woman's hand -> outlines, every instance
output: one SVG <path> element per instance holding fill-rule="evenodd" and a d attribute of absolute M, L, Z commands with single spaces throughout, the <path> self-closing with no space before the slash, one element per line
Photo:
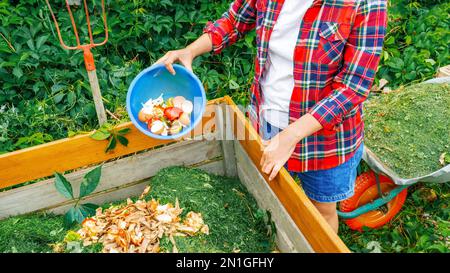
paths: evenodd
<path fill-rule="evenodd" d="M 288 160 L 294 151 L 295 147 L 298 142 L 296 137 L 291 131 L 292 127 L 288 126 L 287 128 L 279 133 L 269 141 L 263 141 L 263 145 L 265 145 L 264 151 L 260 162 L 261 168 L 263 172 L 269 175 L 269 180 L 273 180 L 280 170 Z"/>
<path fill-rule="evenodd" d="M 296 144 L 306 137 L 322 129 L 322 125 L 310 114 L 305 114 L 296 121 L 292 123 L 286 128 L 270 140 L 262 142 L 265 146 L 260 163 L 261 168 L 263 172 L 269 175 L 269 180 L 273 180 L 280 170 L 291 156 L 294 151 Z"/>
<path fill-rule="evenodd" d="M 155 64 L 159 64 L 161 63 L 165 65 L 167 69 L 171 74 L 175 75 L 175 71 L 173 67 L 173 62 L 179 62 L 185 66 L 188 70 L 192 71 L 192 62 L 196 57 L 212 50 L 212 43 L 209 35 L 205 33 L 201 36 L 195 41 L 185 48 L 183 49 L 171 51 L 167 52 L 163 57 L 158 60 Z"/>
<path fill-rule="evenodd" d="M 175 75 L 175 71 L 173 67 L 173 63 L 178 61 L 185 66 L 188 70 L 192 71 L 192 63 L 194 58 L 193 54 L 189 48 L 185 48 L 179 50 L 171 51 L 167 52 L 163 57 L 158 60 L 155 64 L 163 63 L 167 69 L 171 74 Z"/>

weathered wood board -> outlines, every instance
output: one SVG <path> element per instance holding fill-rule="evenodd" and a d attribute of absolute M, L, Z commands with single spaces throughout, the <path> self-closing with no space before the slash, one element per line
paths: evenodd
<path fill-rule="evenodd" d="M 277 245 L 281 252 L 297 252 L 306 253 L 313 252 L 311 247 L 303 235 L 299 230 L 294 222 L 276 196 L 265 181 L 263 176 L 259 172 L 257 168 L 248 156 L 238 141 L 234 142 L 238 175 L 240 180 L 257 201 L 259 207 L 266 210 L 270 211 L 271 216 L 276 225 L 277 231 L 276 237 Z"/>
<path fill-rule="evenodd" d="M 127 147 L 119 145 L 112 151 L 108 153 L 104 152 L 107 144 L 107 140 L 101 141 L 97 141 L 90 138 L 90 133 L 60 140 L 0 155 L 0 189 L 36 179 L 53 175 L 55 171 L 61 172 L 71 170 L 93 164 L 116 158 L 162 145 L 175 142 L 175 140 L 162 140 L 150 138 L 134 127 L 130 121 L 117 127 L 117 130 L 127 128 L 131 129 L 130 133 L 125 136 L 130 140 Z M 216 106 L 221 103 L 224 99 L 217 99 L 208 102 L 202 121 L 187 137 L 202 136 L 206 135 L 213 130 L 214 121 Z"/>
<path fill-rule="evenodd" d="M 243 114 L 229 97 L 225 97 L 228 104 L 228 113 L 231 117 L 232 123 L 228 124 L 232 129 L 237 139 L 251 160 L 258 168 L 265 180 L 282 204 L 299 229 L 304 235 L 315 252 L 350 252 L 350 251 L 335 232 L 331 228 L 298 185 L 295 182 L 286 169 L 282 168 L 277 176 L 271 181 L 268 180 L 268 176 L 260 170 L 259 164 L 263 151 L 262 144 L 257 132 L 250 124 Z"/>

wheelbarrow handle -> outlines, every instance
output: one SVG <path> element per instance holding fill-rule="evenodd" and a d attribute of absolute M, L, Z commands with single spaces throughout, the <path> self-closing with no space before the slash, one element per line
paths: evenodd
<path fill-rule="evenodd" d="M 408 187 L 408 185 L 403 185 L 395 188 L 389 192 L 386 196 L 378 198 L 372 202 L 366 204 L 350 212 L 343 212 L 338 210 L 338 216 L 342 218 L 347 219 L 355 218 L 363 214 L 376 209 L 381 206 L 388 203 L 390 201 L 395 197 L 402 191 Z"/>

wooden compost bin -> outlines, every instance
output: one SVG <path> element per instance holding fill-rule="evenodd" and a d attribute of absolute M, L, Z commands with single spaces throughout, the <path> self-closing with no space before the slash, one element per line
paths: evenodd
<path fill-rule="evenodd" d="M 187 139 L 172 141 L 152 139 L 141 133 L 130 123 L 121 124 L 117 129 L 130 128 L 128 148 L 118 145 L 113 152 L 105 154 L 106 141 L 97 141 L 90 138 L 90 134 L 81 135 L 5 154 L 0 155 L 0 189 L 13 186 L 24 182 L 40 179 L 39 182 L 0 192 L 0 219 L 10 216 L 44 210 L 59 213 L 66 212 L 73 202 L 64 198 L 54 187 L 53 173 L 71 171 L 67 176 L 74 186 L 74 195 L 78 196 L 77 190 L 84 174 L 93 168 L 97 164 L 103 164 L 101 181 L 95 191 L 82 201 L 100 204 L 140 195 L 151 177 L 162 168 L 170 166 L 183 166 L 196 167 L 211 173 L 229 176 L 237 176 L 256 200 L 260 208 L 270 211 L 277 230 L 276 241 L 278 249 L 283 252 L 350 252 L 342 240 L 335 234 L 286 170 L 282 169 L 275 179 L 269 182 L 267 176 L 260 171 L 259 163 L 262 152 L 260 139 L 257 133 L 229 96 L 209 101 L 201 124 L 195 128 Z"/>

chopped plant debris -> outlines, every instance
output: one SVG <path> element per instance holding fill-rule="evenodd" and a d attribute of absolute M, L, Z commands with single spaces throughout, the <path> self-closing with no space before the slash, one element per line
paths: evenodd
<path fill-rule="evenodd" d="M 52 252 L 52 248 L 51 244 L 55 242 L 60 241 L 64 238 L 66 232 L 63 226 L 63 217 L 58 215 L 39 213 L 11 217 L 0 221 L 0 253 L 33 253 Z"/>
<path fill-rule="evenodd" d="M 149 182 L 152 191 L 145 193 L 138 198 L 134 198 L 102 205 L 103 210 L 98 210 L 97 216 L 92 218 L 87 218 L 83 225 L 75 228 L 81 232 L 73 230 L 68 231 L 63 228 L 63 216 L 57 215 L 37 213 L 13 217 L 0 221 L 0 252 L 101 252 L 105 250 L 105 245 L 92 240 L 97 234 L 91 232 L 103 224 L 96 217 L 103 217 L 109 213 L 115 214 L 128 208 L 129 212 L 136 212 L 127 215 L 139 215 L 139 207 L 150 205 L 164 208 L 159 220 L 164 221 L 166 213 L 169 217 L 181 218 L 175 226 L 177 230 L 170 229 L 169 236 L 161 236 L 159 243 L 159 252 L 171 252 L 176 251 L 185 253 L 192 252 L 270 252 L 276 249 L 274 240 L 275 228 L 268 213 L 258 208 L 255 200 L 247 191 L 238 179 L 209 174 L 201 170 L 182 167 L 170 167 L 159 171 Z M 127 236 L 117 236 L 113 235 L 115 244 L 125 246 L 123 238 L 127 241 Z M 140 240 L 138 232 L 133 234 L 135 242 Z M 122 215 L 116 219 L 118 224 L 123 219 Z M 180 234 L 196 236 L 175 236 Z M 133 247 L 129 244 L 128 251 Z M 167 204 L 174 202 L 174 206 Z"/>
<path fill-rule="evenodd" d="M 450 153 L 450 86 L 446 84 L 417 84 L 369 99 L 365 106 L 365 143 L 377 156 L 383 163 L 403 178 L 412 178 L 429 174 L 443 167 L 442 162 L 445 162 L 441 154 Z"/>

